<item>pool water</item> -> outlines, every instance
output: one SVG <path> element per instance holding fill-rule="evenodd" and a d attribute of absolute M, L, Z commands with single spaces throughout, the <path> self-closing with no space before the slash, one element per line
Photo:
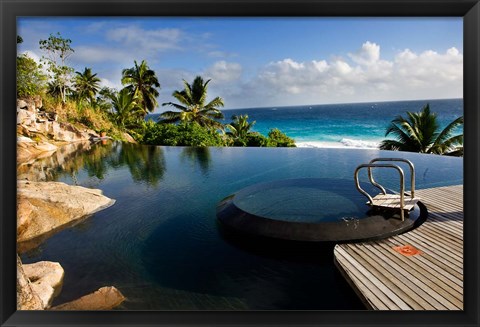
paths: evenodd
<path fill-rule="evenodd" d="M 316 242 L 340 242 L 363 241 L 381 239 L 407 231 L 420 225 L 428 216 L 425 206 L 420 203 L 407 213 L 402 221 L 398 209 L 373 208 L 367 204 L 367 198 L 357 190 L 353 180 L 324 178 L 304 178 L 302 179 L 288 179 L 252 185 L 243 189 L 219 202 L 217 209 L 217 218 L 226 227 L 247 234 L 285 240 Z M 374 185 L 367 183 L 362 183 L 361 187 L 373 196 L 380 192 Z"/>
<path fill-rule="evenodd" d="M 236 193 L 233 202 L 241 210 L 250 214 L 288 222 L 304 222 L 311 223 L 334 222 L 350 217 L 359 217 L 369 210 L 366 197 L 357 191 L 353 180 L 337 179 L 310 179 L 292 179 L 282 180 L 260 184 L 255 184 Z M 379 191 L 367 184 L 363 187 L 369 189 L 371 194 Z"/>
<path fill-rule="evenodd" d="M 83 146 L 81 151 L 57 151 L 56 155 L 19 168 L 19 177 L 35 180 L 54 180 L 103 190 L 105 195 L 116 200 L 115 205 L 97 213 L 73 227 L 60 231 L 35 248 L 22 253 L 21 258 L 25 263 L 47 260 L 60 262 L 66 272 L 62 292 L 54 301 L 54 305 L 74 299 L 107 285 L 114 285 L 128 298 L 119 308 L 126 310 L 277 310 L 304 309 L 308 310 L 363 309 L 363 305 L 334 266 L 331 245 L 307 246 L 303 244 L 264 241 L 233 235 L 219 226 L 216 217 L 216 207 L 219 201 L 240 190 L 255 184 L 295 178 L 326 178 L 352 180 L 355 167 L 376 157 L 389 157 L 392 153 L 378 150 L 282 148 L 207 148 L 153 147 L 109 142 L 105 145 Z M 394 153 L 414 162 L 417 173 L 417 188 L 459 184 L 463 183 L 463 159 L 406 153 Z M 375 175 L 376 180 L 389 189 L 398 189 L 398 177 L 379 170 Z M 360 178 L 365 182 L 369 178 L 365 175 Z M 345 208 L 351 204 L 345 199 Z"/>

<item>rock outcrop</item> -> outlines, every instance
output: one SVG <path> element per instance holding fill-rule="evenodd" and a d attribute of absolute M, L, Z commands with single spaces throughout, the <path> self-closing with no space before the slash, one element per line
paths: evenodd
<path fill-rule="evenodd" d="M 64 270 L 60 264 L 56 262 L 44 261 L 30 264 L 24 264 L 23 267 L 24 272 L 30 281 L 32 290 L 38 295 L 42 303 L 42 308 L 49 308 L 54 297 L 58 295 L 62 287 L 64 274 Z"/>
<path fill-rule="evenodd" d="M 123 295 L 119 290 L 112 286 L 107 287 L 103 287 L 92 293 L 84 296 L 76 300 L 59 305 L 51 308 L 50 310 L 109 310 L 114 308 L 121 304 L 125 299 Z"/>
<path fill-rule="evenodd" d="M 42 182 L 18 181 L 17 186 L 17 241 L 20 242 L 30 240 L 55 230 L 71 222 L 106 208 L 114 204 L 115 200 L 109 198 L 103 195 L 101 190 L 97 189 L 91 189 L 79 186 L 72 186 L 59 182 Z"/>
<path fill-rule="evenodd" d="M 38 246 L 44 239 L 98 211 L 113 205 L 115 201 L 103 195 L 101 190 L 68 185 L 63 183 L 19 180 L 17 186 L 17 251 L 22 252 Z M 57 114 L 44 110 L 41 96 L 30 99 L 17 99 L 17 171 L 19 178 L 30 179 L 27 167 L 41 165 L 41 161 L 54 161 L 57 165 L 51 168 L 39 166 L 33 180 L 48 180 L 51 174 L 47 171 L 59 166 L 68 166 L 68 162 L 77 150 L 87 150 L 91 148 L 91 141 L 100 136 L 94 131 L 86 128 L 81 124 L 74 125 L 57 121 Z M 62 287 L 64 272 L 59 263 L 44 261 L 23 265 L 17 254 L 17 310 L 42 310 L 50 308 L 53 298 L 58 295 Z M 51 309 L 60 310 L 108 310 L 117 306 L 126 299 L 113 285 L 100 289 L 77 300 L 57 306 Z M 123 138 L 129 142 L 136 142 L 129 134 L 124 133 Z"/>
<path fill-rule="evenodd" d="M 109 310 L 114 308 L 121 304 L 125 299 L 123 295 L 119 290 L 112 286 L 103 287 L 93 293 L 84 296 L 76 300 L 69 302 L 50 308 L 53 299 L 58 295 L 61 290 L 64 275 L 64 271 L 59 263 L 46 261 L 23 265 L 17 254 L 17 310 L 43 310 L 47 309 L 56 310 Z"/>
<path fill-rule="evenodd" d="M 43 308 L 42 300 L 32 288 L 31 282 L 26 275 L 23 269 L 22 263 L 20 259 L 17 254 L 17 280 L 16 284 L 17 304 L 17 310 L 42 310 Z"/>
<path fill-rule="evenodd" d="M 48 113 L 42 110 L 42 102 L 40 97 L 29 99 L 17 100 L 17 124 L 22 126 L 24 128 L 21 134 L 28 137 L 37 134 L 41 134 L 46 136 L 53 141 L 70 142 L 74 142 L 84 140 L 88 140 L 94 137 L 98 137 L 98 135 L 95 131 L 85 128 L 81 130 L 73 125 L 68 123 L 56 121 L 56 113 Z"/>

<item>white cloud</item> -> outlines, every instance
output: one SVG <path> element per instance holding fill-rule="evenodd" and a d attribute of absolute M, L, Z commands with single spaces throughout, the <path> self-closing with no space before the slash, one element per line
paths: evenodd
<path fill-rule="evenodd" d="M 102 31 L 109 24 L 105 21 L 101 21 L 99 22 L 95 22 L 85 26 L 84 31 L 88 33 L 96 33 Z"/>
<path fill-rule="evenodd" d="M 228 82 L 237 81 L 241 77 L 242 73 L 242 66 L 237 63 L 232 63 L 224 61 L 217 61 L 205 71 L 206 78 L 214 80 L 218 82 Z"/>
<path fill-rule="evenodd" d="M 374 43 L 367 41 L 362 46 L 359 50 L 354 53 L 350 53 L 349 56 L 354 62 L 360 65 L 372 65 L 376 63 L 380 58 L 380 46 Z"/>
<path fill-rule="evenodd" d="M 144 52 L 151 54 L 168 50 L 176 49 L 176 50 L 180 49 L 179 42 L 183 39 L 183 34 L 181 30 L 173 28 L 169 28 L 152 30 L 144 29 L 133 26 L 128 27 L 120 27 L 107 30 L 106 35 L 107 39 L 121 44 L 130 50 L 140 49 Z"/>
<path fill-rule="evenodd" d="M 252 80 L 244 82 L 243 89 L 237 92 L 235 97 L 226 101 L 231 107 L 284 105 L 392 100 L 405 99 L 417 99 L 461 97 L 463 88 L 463 55 L 455 48 L 451 48 L 443 53 L 429 50 L 420 53 L 416 53 L 408 49 L 401 51 L 391 60 L 385 60 L 381 58 L 380 46 L 371 42 L 365 42 L 358 50 L 349 54 L 350 62 L 337 56 L 330 60 L 320 59 L 308 61 L 298 61 L 288 58 L 265 65 Z"/>
<path fill-rule="evenodd" d="M 118 62 L 116 63 L 132 62 L 131 58 L 131 52 L 114 48 L 87 46 L 77 46 L 75 50 L 74 56 L 72 56 L 72 60 L 76 62 L 87 64 L 99 63 L 104 62 Z"/>
<path fill-rule="evenodd" d="M 101 88 L 106 87 L 118 90 L 121 90 L 123 87 L 120 81 L 120 79 L 118 82 L 114 82 L 109 79 L 105 78 L 100 78 L 100 86 Z"/>

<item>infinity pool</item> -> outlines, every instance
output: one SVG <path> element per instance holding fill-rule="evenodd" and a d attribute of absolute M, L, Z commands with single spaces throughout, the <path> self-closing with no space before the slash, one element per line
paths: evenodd
<path fill-rule="evenodd" d="M 20 254 L 25 263 L 47 260 L 60 262 L 65 270 L 64 287 L 54 304 L 72 300 L 106 285 L 116 286 L 129 299 L 118 309 L 131 310 L 274 310 L 304 309 L 308 310 L 363 309 L 363 306 L 333 264 L 332 245 L 272 242 L 232 234 L 219 225 L 216 218 L 216 205 L 224 198 L 252 185 L 290 179 L 330 179 L 352 181 L 355 167 L 376 157 L 391 157 L 392 153 L 377 150 L 284 148 L 205 148 L 153 147 L 116 143 L 81 146 L 81 151 L 58 151 L 57 155 L 19 168 L 19 178 L 62 181 L 67 183 L 102 189 L 105 195 L 117 200 L 115 205 L 94 215 L 75 226 L 59 232 L 36 247 Z M 417 171 L 416 188 L 463 184 L 463 159 L 396 152 L 393 154 L 411 160 Z M 375 177 L 382 185 L 398 191 L 398 179 L 392 172 L 377 171 Z M 305 206 L 310 204 L 308 191 L 305 195 Z M 347 200 L 343 205 L 347 210 L 350 205 Z M 367 182 L 366 173 L 360 181 Z"/>
<path fill-rule="evenodd" d="M 420 203 L 416 204 L 406 215 L 405 220 L 401 219 L 399 210 L 373 208 L 367 204 L 367 198 L 358 191 L 353 180 L 325 178 L 305 178 L 301 179 L 288 179 L 252 185 L 243 189 L 219 202 L 217 209 L 217 217 L 224 226 L 240 233 L 283 240 L 310 242 L 341 242 L 364 241 L 381 239 L 407 231 L 420 225 L 428 216 L 426 207 Z M 372 195 L 378 194 L 379 190 L 369 183 L 362 183 L 361 187 Z"/>

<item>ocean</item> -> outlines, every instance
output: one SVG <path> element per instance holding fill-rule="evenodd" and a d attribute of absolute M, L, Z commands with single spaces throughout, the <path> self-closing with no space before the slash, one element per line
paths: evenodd
<path fill-rule="evenodd" d="M 406 111 L 418 112 L 429 102 L 431 112 L 436 113 L 442 129 L 456 118 L 463 115 L 463 99 L 442 99 L 440 100 L 424 100 L 338 104 L 296 106 L 253 108 L 223 110 L 225 118 L 223 123 L 230 123 L 232 115 L 249 115 L 249 121 L 257 121 L 252 129 L 266 136 L 271 128 L 277 128 L 293 139 L 298 147 L 377 148 L 385 136 L 385 131 L 392 119 L 399 115 L 406 117 Z M 146 119 L 158 119 L 158 114 L 149 114 Z M 461 128 L 456 132 L 462 132 Z"/>

